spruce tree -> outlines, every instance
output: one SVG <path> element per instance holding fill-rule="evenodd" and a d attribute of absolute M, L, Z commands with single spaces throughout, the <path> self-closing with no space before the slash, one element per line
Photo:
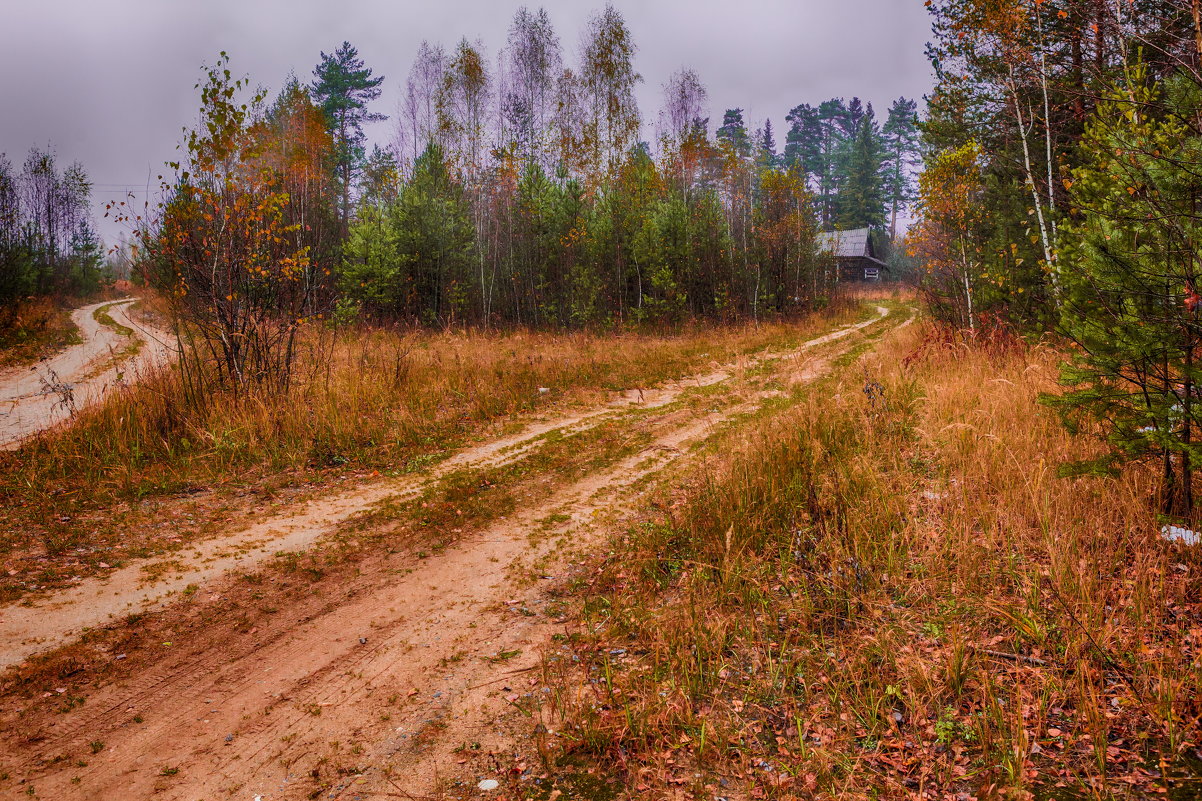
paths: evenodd
<path fill-rule="evenodd" d="M 882 152 L 880 132 L 870 103 L 860 120 L 854 139 L 847 148 L 844 185 L 839 196 L 839 224 L 842 229 L 879 228 L 884 226 L 884 205 L 881 176 Z"/>
<path fill-rule="evenodd" d="M 777 167 L 779 163 L 779 157 L 776 150 L 776 144 L 771 121 L 767 119 L 762 129 L 758 132 L 757 141 L 757 161 L 762 168 L 769 169 Z"/>

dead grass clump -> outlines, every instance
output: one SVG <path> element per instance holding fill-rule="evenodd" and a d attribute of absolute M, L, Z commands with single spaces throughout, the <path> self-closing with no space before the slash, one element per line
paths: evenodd
<path fill-rule="evenodd" d="M 36 361 L 79 341 L 78 329 L 71 320 L 69 307 L 48 297 L 39 297 L 25 300 L 6 308 L 0 308 L 0 368 L 25 364 Z"/>
<path fill-rule="evenodd" d="M 559 695 L 575 750 L 617 768 L 633 792 L 679 786 L 697 793 L 767 797 L 911 797 L 916 793 L 986 797 L 1057 793 L 1093 797 L 1157 791 L 1198 761 L 1202 606 L 1197 577 L 1202 558 L 1158 540 L 1149 474 L 1136 469 L 1119 479 L 1057 478 L 1057 465 L 1095 446 L 1068 436 L 1036 398 L 1053 388 L 1059 354 L 1048 348 L 946 346 L 905 361 L 930 332 L 915 326 L 898 333 L 758 433 L 722 447 L 729 455 L 683 488 L 658 500 L 659 513 L 623 534 L 583 601 L 575 648 L 586 673 L 565 669 Z M 865 375 L 884 392 L 864 393 Z"/>

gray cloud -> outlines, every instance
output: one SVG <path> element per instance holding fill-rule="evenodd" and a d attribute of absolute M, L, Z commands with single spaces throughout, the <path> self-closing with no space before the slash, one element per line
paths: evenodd
<path fill-rule="evenodd" d="M 429 3 L 406 0 L 107 0 L 4 0 L 4 46 L 0 51 L 0 148 L 18 163 L 30 146 L 53 144 L 63 162 L 82 161 L 97 184 L 98 203 L 147 184 L 174 155 L 181 128 L 196 122 L 198 68 L 226 49 L 235 69 L 274 91 L 290 71 L 307 81 L 320 50 L 331 51 L 345 38 L 355 44 L 370 67 L 387 77 L 378 110 L 392 115 L 419 42 L 425 38 L 451 47 L 459 38 L 481 39 L 494 59 L 520 0 L 435 0 Z M 798 103 L 855 95 L 874 103 L 881 115 L 897 96 L 920 97 L 931 88 L 930 70 L 922 54 L 929 28 L 924 7 L 916 0 L 616 0 L 640 46 L 636 66 L 645 79 L 638 93 L 644 120 L 655 122 L 663 82 L 681 65 L 695 68 L 709 89 L 711 122 L 719 121 L 724 108 L 743 107 L 750 128 L 770 117 L 783 145 L 784 114 Z M 604 0 L 554 0 L 545 3 L 570 59 L 574 60 L 583 23 Z M 389 141 L 391 121 L 374 125 L 369 135 L 378 142 Z M 111 239 L 116 229 L 102 223 L 102 232 Z"/>

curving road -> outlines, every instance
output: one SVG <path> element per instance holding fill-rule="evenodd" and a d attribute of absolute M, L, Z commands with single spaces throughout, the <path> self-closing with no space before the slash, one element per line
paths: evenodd
<path fill-rule="evenodd" d="M 100 399 L 106 391 L 118 385 L 140 370 L 165 363 L 175 351 L 174 338 L 167 332 L 151 328 L 129 316 L 128 311 L 135 298 L 95 303 L 75 310 L 71 315 L 84 341 L 33 365 L 0 372 L 0 449 L 13 450 L 28 437 L 70 418 L 74 411 Z M 135 332 L 129 335 L 96 319 L 95 311 L 107 306 L 112 321 Z M 122 357 L 135 338 L 143 343 L 136 355 Z"/>

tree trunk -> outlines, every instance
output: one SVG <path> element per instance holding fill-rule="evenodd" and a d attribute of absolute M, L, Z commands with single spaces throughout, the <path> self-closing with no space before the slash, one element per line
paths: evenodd
<path fill-rule="evenodd" d="M 1053 258 L 1052 245 L 1040 195 L 1034 176 L 1028 137 L 1029 133 L 1021 106 L 1021 101 L 1016 84 L 1013 65 L 1011 65 L 1009 84 L 1019 133 L 1023 149 L 1025 177 L 1031 193 L 1039 228 L 1045 262 L 1051 269 Z M 1053 290 L 1058 296 L 1059 292 L 1058 281 L 1053 270 L 1052 275 Z"/>
<path fill-rule="evenodd" d="M 1186 375 L 1184 385 L 1182 442 L 1184 446 L 1181 457 L 1181 514 L 1192 522 L 1193 505 L 1192 488 L 1192 465 L 1189 449 L 1191 445 L 1192 431 L 1192 403 L 1193 383 L 1192 378 L 1193 350 L 1194 344 L 1191 330 L 1186 336 Z"/>
<path fill-rule="evenodd" d="M 1086 117 L 1085 89 L 1083 59 L 1082 30 L 1076 29 L 1073 35 L 1071 43 L 1071 55 L 1073 82 L 1076 95 L 1073 102 L 1074 118 L 1079 125 L 1083 125 Z"/>
<path fill-rule="evenodd" d="M 1051 238 L 1050 252 L 1054 260 L 1058 243 L 1058 224 L 1055 218 L 1056 201 L 1055 196 L 1053 138 L 1051 128 L 1050 105 L 1048 83 L 1048 73 L 1043 25 L 1038 3 L 1035 3 L 1035 12 L 1038 28 L 1040 52 L 1040 81 L 1044 110 L 1044 116 L 1047 181 L 1047 192 Z M 1050 260 L 1048 265 L 1051 270 L 1054 289 L 1058 289 L 1058 281 L 1054 266 Z"/>
<path fill-rule="evenodd" d="M 1202 58 L 1202 0 L 1192 0 L 1192 13 L 1194 24 L 1195 42 L 1196 50 L 1200 58 Z"/>

